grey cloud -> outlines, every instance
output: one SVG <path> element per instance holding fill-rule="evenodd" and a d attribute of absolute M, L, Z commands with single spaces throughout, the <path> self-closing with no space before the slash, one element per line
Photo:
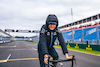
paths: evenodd
<path fill-rule="evenodd" d="M 15 29 L 29 29 L 33 30 L 34 29 L 39 30 L 43 24 L 45 24 L 46 19 L 49 13 L 50 14 L 56 14 L 58 18 L 59 22 L 59 26 L 61 26 L 65 24 L 71 23 L 72 22 L 71 13 L 71 7 L 73 10 L 73 15 L 74 21 L 76 21 L 93 15 L 100 13 L 100 9 L 99 11 L 100 6 L 97 5 L 100 4 L 100 1 L 98 0 L 91 0 L 93 1 L 89 0 L 0 0 L 0 29 L 14 28 Z"/>

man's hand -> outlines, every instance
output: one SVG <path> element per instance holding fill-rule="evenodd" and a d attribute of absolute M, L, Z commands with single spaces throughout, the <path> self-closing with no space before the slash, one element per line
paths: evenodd
<path fill-rule="evenodd" d="M 44 61 L 45 64 L 48 65 L 48 58 L 45 58 Z"/>
<path fill-rule="evenodd" d="M 44 63 L 48 65 L 48 55 L 46 53 L 44 56 Z"/>
<path fill-rule="evenodd" d="M 65 56 L 67 60 L 70 59 L 74 58 L 72 56 L 68 56 L 68 53 L 66 53 Z"/>
<path fill-rule="evenodd" d="M 65 54 L 67 60 L 74 58 L 72 57 L 74 56 L 68 56 L 68 53 Z M 75 62 L 75 60 L 72 61 Z"/>

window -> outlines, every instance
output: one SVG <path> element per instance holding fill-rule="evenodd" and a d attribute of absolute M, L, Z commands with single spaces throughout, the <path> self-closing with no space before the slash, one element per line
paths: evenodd
<path fill-rule="evenodd" d="M 86 21 L 86 19 L 84 19 L 83 22 L 84 24 Z"/>
<path fill-rule="evenodd" d="M 96 20 L 97 18 L 97 16 L 93 16 L 93 20 Z"/>
<path fill-rule="evenodd" d="M 99 20 L 100 18 L 100 13 L 99 15 Z"/>
<path fill-rule="evenodd" d="M 89 18 L 87 18 L 87 22 L 91 21 L 91 17 Z"/>
<path fill-rule="evenodd" d="M 82 21 L 83 20 L 79 21 L 79 24 L 83 23 L 82 22 Z"/>

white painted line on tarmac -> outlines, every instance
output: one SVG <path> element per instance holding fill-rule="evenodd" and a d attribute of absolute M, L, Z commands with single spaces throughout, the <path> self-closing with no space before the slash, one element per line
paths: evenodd
<path fill-rule="evenodd" d="M 9 54 L 8 58 L 5 60 L 9 61 L 8 60 L 11 56 L 11 54 Z"/>
<path fill-rule="evenodd" d="M 59 62 L 59 64 L 63 66 L 63 63 Z"/>
<path fill-rule="evenodd" d="M 59 62 L 60 65 L 64 67 L 68 67 L 69 66 L 65 66 L 63 63 Z"/>
<path fill-rule="evenodd" d="M 10 53 L 6 60 L 1 60 L 0 63 L 3 63 L 8 61 L 11 55 Z"/>
<path fill-rule="evenodd" d="M 34 48 L 32 48 L 35 50 L 38 50 Z"/>
<path fill-rule="evenodd" d="M 0 48 L 7 47 L 16 47 L 16 45 L 14 46 L 0 46 Z"/>

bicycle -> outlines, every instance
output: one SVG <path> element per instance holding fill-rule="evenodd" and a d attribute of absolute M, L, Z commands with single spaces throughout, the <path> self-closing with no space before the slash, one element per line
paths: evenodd
<path fill-rule="evenodd" d="M 54 66 L 55 62 L 57 64 L 59 62 L 66 62 L 71 61 L 72 63 L 71 62 L 71 67 L 75 66 L 74 65 L 74 60 L 76 65 L 77 65 L 76 62 L 75 56 L 73 54 L 73 58 L 68 60 L 58 59 L 60 60 L 50 60 L 50 55 L 48 58 L 48 65 L 45 66 L 50 67 L 54 67 Z M 54 63 L 54 64 L 50 64 L 50 63 Z M 56 65 L 55 67 L 57 67 Z"/>

